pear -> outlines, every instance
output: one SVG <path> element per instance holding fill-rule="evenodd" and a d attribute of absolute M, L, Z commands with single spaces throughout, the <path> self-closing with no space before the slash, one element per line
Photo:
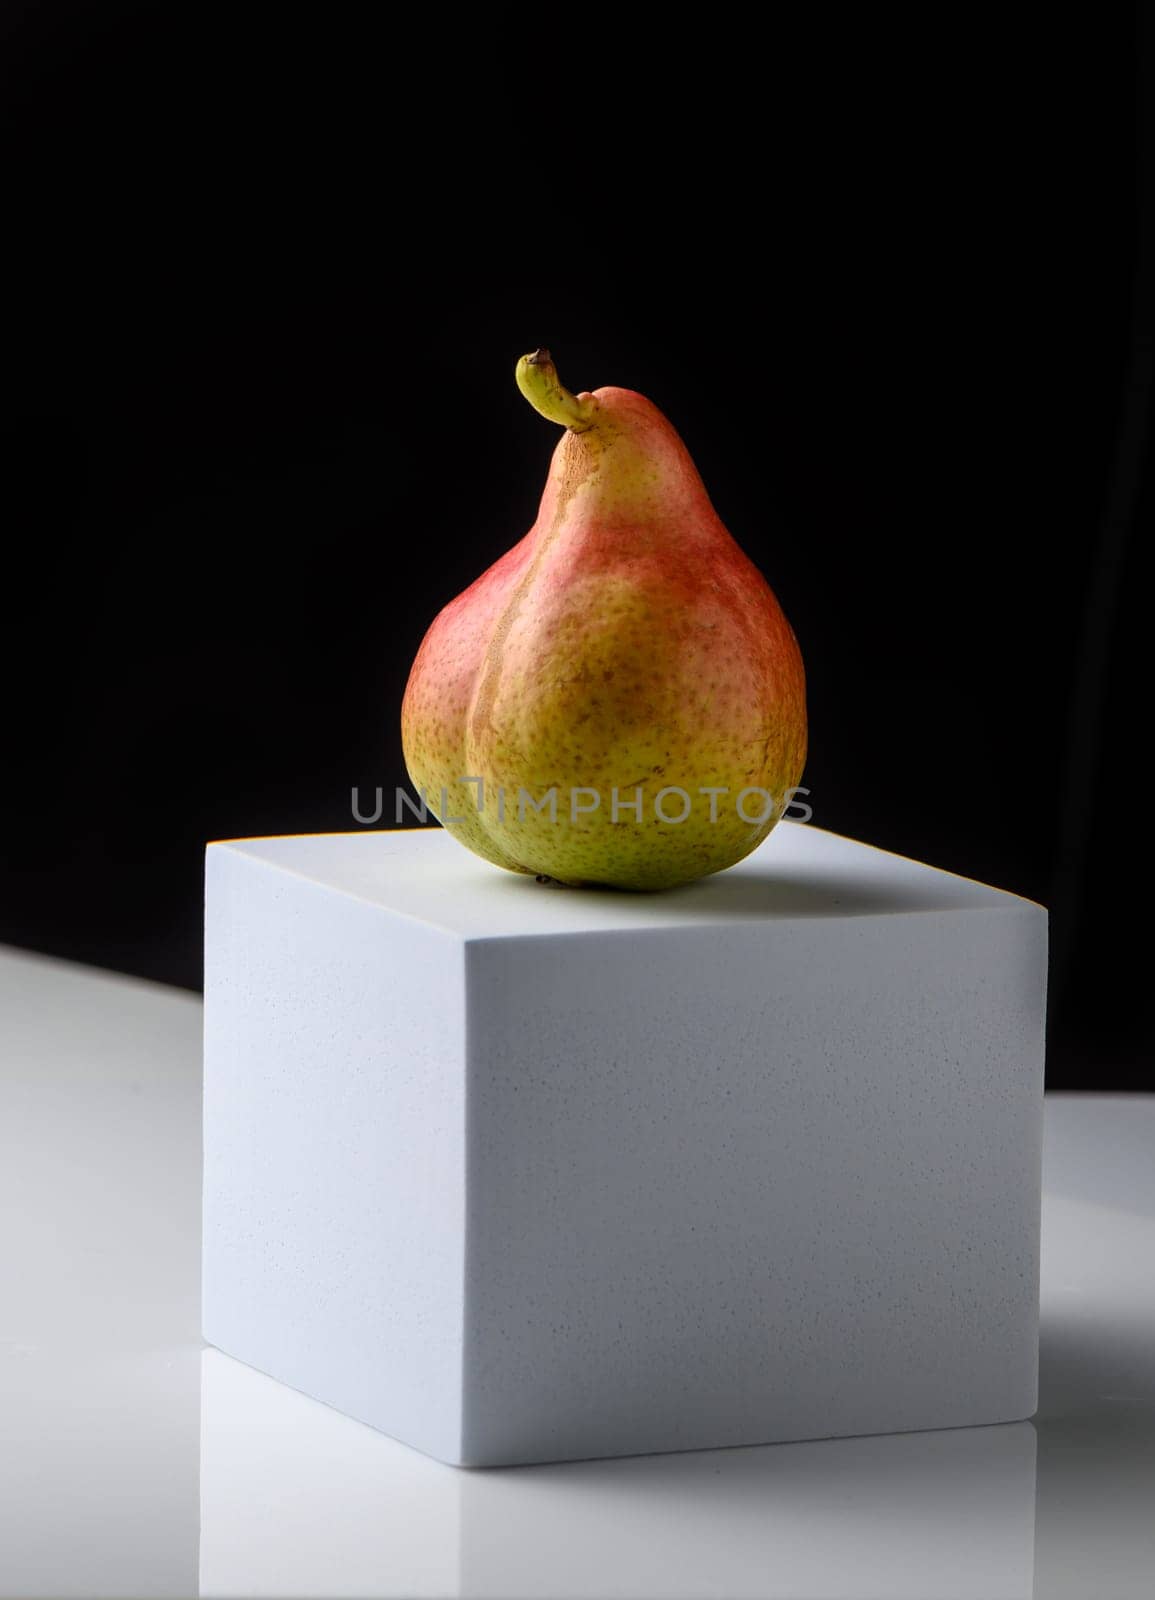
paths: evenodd
<path fill-rule="evenodd" d="M 410 777 L 439 819 L 463 844 L 498 867 L 575 884 L 658 891 L 725 869 L 755 849 L 781 817 L 801 779 L 807 738 L 803 663 L 796 639 L 770 587 L 721 523 L 685 445 L 659 409 L 637 392 L 611 387 L 575 395 L 561 386 L 548 350 L 537 350 L 516 365 L 518 387 L 541 414 L 566 429 L 554 453 L 537 520 L 526 535 L 435 618 L 413 664 L 402 707 L 403 750 Z"/>

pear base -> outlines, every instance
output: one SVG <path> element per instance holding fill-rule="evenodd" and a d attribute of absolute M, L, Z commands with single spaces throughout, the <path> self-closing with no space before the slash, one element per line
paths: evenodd
<path fill-rule="evenodd" d="M 1024 900 L 802 825 L 785 822 L 739 867 L 665 894 L 542 892 L 538 884 L 475 860 L 444 832 L 425 830 L 238 841 L 209 846 L 207 870 L 205 1085 L 204 1332 L 209 1344 L 445 1462 L 476 1467 L 1016 1421 L 1035 1411 L 1046 913 Z"/>

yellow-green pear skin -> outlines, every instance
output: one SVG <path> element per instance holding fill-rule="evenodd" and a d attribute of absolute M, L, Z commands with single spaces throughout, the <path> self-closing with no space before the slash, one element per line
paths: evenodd
<path fill-rule="evenodd" d="M 689 453 L 664 415 L 639 393 L 612 387 L 574 396 L 562 387 L 546 350 L 518 362 L 518 385 L 539 411 L 566 429 L 555 451 L 537 519 L 528 534 L 435 617 L 412 667 L 402 707 L 403 749 L 411 780 L 458 841 L 497 866 L 570 884 L 659 891 L 719 871 L 741 860 L 767 836 L 801 782 L 807 739 L 804 671 L 798 644 L 773 592 L 718 518 Z"/>

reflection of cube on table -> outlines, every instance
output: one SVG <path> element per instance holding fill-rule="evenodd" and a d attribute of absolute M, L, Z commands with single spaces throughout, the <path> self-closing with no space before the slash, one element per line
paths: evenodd
<path fill-rule="evenodd" d="M 488 867 L 440 830 L 277 838 L 210 845 L 207 871 L 204 1332 L 210 1344 L 447 1462 L 488 1465 L 1012 1421 L 1035 1410 L 1046 912 L 1032 903 L 805 826 L 783 822 L 753 856 L 728 872 L 658 897 L 558 889 Z"/>

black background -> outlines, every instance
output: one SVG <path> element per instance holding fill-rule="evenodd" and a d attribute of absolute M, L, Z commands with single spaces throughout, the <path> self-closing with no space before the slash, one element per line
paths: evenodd
<path fill-rule="evenodd" d="M 403 782 L 397 715 L 408 667 L 431 616 L 530 526 L 555 437 L 515 393 L 511 367 L 522 351 L 547 343 L 572 389 L 618 384 L 646 392 L 682 431 L 726 523 L 772 581 L 809 665 L 814 822 L 1041 899 L 1052 908 L 1051 1086 L 1152 1089 L 1152 1027 L 1146 990 L 1152 893 L 1146 788 L 1152 528 L 1150 45 L 1130 9 L 716 8 L 688 22 L 659 6 L 396 15 L 393 8 L 7 4 L 3 12 L 2 127 L 7 156 L 3 502 L 6 807 L 0 939 L 193 987 L 199 982 L 202 850 L 209 837 L 352 828 L 351 792 Z"/>

